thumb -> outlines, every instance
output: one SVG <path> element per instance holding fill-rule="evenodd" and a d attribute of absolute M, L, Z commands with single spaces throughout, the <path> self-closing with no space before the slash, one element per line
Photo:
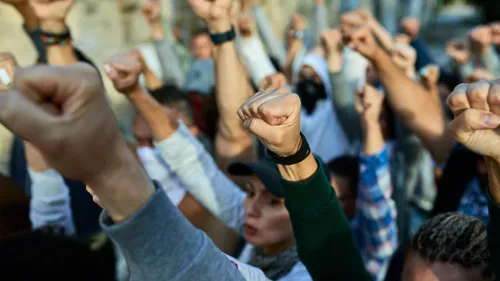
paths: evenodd
<path fill-rule="evenodd" d="M 484 130 L 493 129 L 497 128 L 500 124 L 500 117 L 488 111 L 481 110 L 475 109 L 468 109 L 459 115 L 449 124 L 448 129 L 453 138 L 460 142 L 462 141 L 466 141 L 470 135 L 474 132 L 478 130 Z"/>
<path fill-rule="evenodd" d="M 265 141 L 271 143 L 276 143 L 280 140 L 278 139 L 279 135 L 277 133 L 279 130 L 274 126 L 269 125 L 268 123 L 261 119 L 255 118 L 250 118 L 244 121 L 244 125 L 251 133 Z"/>
<path fill-rule="evenodd" d="M 45 136 L 47 136 L 49 131 L 56 129 L 54 128 L 50 128 L 55 121 L 55 117 L 42 109 L 27 98 L 17 90 L 11 89 L 12 90 L 0 91 L 0 122 L 7 128 L 15 134 L 37 146 L 48 144 Z"/>

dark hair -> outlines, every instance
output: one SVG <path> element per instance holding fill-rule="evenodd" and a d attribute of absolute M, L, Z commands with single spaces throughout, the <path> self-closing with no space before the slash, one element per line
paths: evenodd
<path fill-rule="evenodd" d="M 360 158 L 348 155 L 344 155 L 336 158 L 332 160 L 327 164 L 328 172 L 336 176 L 340 176 L 348 178 L 351 190 L 355 196 L 357 193 L 357 188 L 359 180 L 360 173 L 359 172 L 359 159 Z"/>
<path fill-rule="evenodd" d="M 198 36 L 204 35 L 209 36 L 209 34 L 210 34 L 208 29 L 206 28 L 201 28 L 199 29 L 194 32 L 193 33 L 191 37 L 193 39 L 197 37 Z"/>
<path fill-rule="evenodd" d="M 189 99 L 188 95 L 181 90 L 175 86 L 171 85 L 166 85 L 158 89 L 151 91 L 152 96 L 161 104 L 175 109 L 179 113 L 186 117 L 186 118 L 189 123 L 185 125 L 189 126 L 194 125 L 194 117 L 193 108 Z"/>
<path fill-rule="evenodd" d="M 434 217 L 423 224 L 412 238 L 410 248 L 415 251 L 423 258 L 431 262 L 457 263 L 465 268 L 480 267 L 484 267 L 484 277 L 491 278 L 493 274 L 489 268 L 490 258 L 490 253 L 488 249 L 486 226 L 483 222 L 476 218 L 458 213 L 444 213 Z"/>
<path fill-rule="evenodd" d="M 88 243 L 72 238 L 66 237 L 53 228 L 48 228 L 34 231 L 7 238 L 0 239 L 0 265 L 2 276 L 8 280 L 21 280 L 25 281 L 46 280 L 51 280 L 56 281 L 60 280 L 85 281 L 91 280 L 106 281 L 111 281 L 115 280 L 115 264 L 113 251 L 111 247 L 98 251 L 93 251 Z"/>

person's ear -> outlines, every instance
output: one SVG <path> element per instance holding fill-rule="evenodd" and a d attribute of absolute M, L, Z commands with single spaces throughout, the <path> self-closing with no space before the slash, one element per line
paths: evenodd
<path fill-rule="evenodd" d="M 189 127 L 189 129 L 192 135 L 196 137 L 199 135 L 199 130 L 197 126 L 193 125 Z"/>

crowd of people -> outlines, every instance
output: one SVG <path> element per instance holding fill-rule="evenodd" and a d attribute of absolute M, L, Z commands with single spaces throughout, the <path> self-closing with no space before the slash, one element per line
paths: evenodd
<path fill-rule="evenodd" d="M 283 38 L 275 33 L 258 0 L 242 0 L 238 11 L 233 0 L 187 0 L 193 10 L 206 24 L 185 43 L 177 36 L 173 26 L 162 20 L 160 0 L 145 0 L 141 11 L 151 27 L 151 35 L 162 75 L 153 72 L 138 49 L 115 55 L 103 65 L 104 73 L 136 109 L 132 126 L 135 142 L 126 141 L 108 101 L 101 75 L 91 58 L 73 46 L 71 32 L 65 22 L 74 0 L 0 0 L 15 7 L 24 18 L 24 29 L 39 54 L 34 66 L 20 67 L 11 53 L 0 53 L 0 123 L 16 136 L 12 149 L 10 178 L 2 178 L 0 208 L 0 266 L 3 280 L 155 280 L 243 280 L 316 281 L 320 280 L 487 281 L 500 277 L 500 80 L 493 80 L 500 75 L 500 22 L 475 27 L 464 41 L 451 41 L 447 47 L 448 63 L 439 66 L 420 35 L 420 21 L 416 18 L 402 18 L 398 32 L 390 31 L 367 10 L 355 9 L 342 14 L 339 27 L 328 26 L 328 10 L 324 0 L 315 0 L 311 23 L 298 13 L 291 18 Z"/>

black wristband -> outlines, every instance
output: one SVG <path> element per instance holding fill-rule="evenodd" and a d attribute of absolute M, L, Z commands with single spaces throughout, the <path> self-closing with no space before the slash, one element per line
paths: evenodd
<path fill-rule="evenodd" d="M 266 153 L 276 164 L 290 166 L 288 165 L 293 165 L 298 163 L 302 161 L 308 157 L 310 155 L 311 151 L 308 143 L 304 135 L 301 132 L 301 145 L 298 151 L 293 155 L 285 157 L 282 157 L 273 152 L 268 149 L 266 149 Z"/>
<path fill-rule="evenodd" d="M 236 33 L 234 27 L 232 27 L 230 31 L 222 33 L 220 33 L 210 34 L 211 39 L 215 46 L 216 45 L 221 45 L 227 42 L 234 40 L 236 37 Z"/>

